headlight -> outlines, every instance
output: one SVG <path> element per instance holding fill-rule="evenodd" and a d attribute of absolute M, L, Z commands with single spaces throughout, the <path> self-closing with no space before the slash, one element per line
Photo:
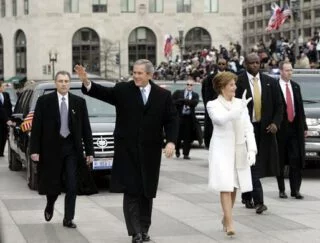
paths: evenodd
<path fill-rule="evenodd" d="M 306 122 L 308 126 L 312 126 L 319 125 L 320 123 L 320 119 L 314 118 L 306 118 Z"/>

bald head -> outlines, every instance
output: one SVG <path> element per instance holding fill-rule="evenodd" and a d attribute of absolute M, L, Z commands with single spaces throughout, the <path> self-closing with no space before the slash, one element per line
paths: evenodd
<path fill-rule="evenodd" d="M 245 64 L 247 72 L 254 76 L 259 72 L 260 68 L 260 60 L 259 56 L 255 53 L 249 53 L 245 58 Z"/>

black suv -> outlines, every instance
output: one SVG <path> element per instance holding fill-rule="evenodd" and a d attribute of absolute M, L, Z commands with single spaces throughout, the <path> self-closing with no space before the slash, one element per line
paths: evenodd
<path fill-rule="evenodd" d="M 43 95 L 55 91 L 55 86 L 53 81 L 48 81 L 46 82 L 37 82 L 24 88 L 19 97 L 12 116 L 15 123 L 16 124 L 10 127 L 8 143 L 8 155 L 9 169 L 15 171 L 20 170 L 25 166 L 27 173 L 27 183 L 30 189 L 37 189 L 37 167 L 35 163 L 30 160 L 29 143 L 30 131 L 34 109 L 38 98 Z M 88 96 L 84 96 L 81 91 L 81 87 L 82 83 L 79 81 L 71 81 L 71 85 L 70 92 L 82 97 L 86 100 L 93 138 L 95 154 L 92 170 L 97 173 L 109 174 L 112 167 L 114 151 L 114 139 L 113 135 L 115 124 L 116 115 L 114 106 L 112 106 L 106 103 Z M 114 86 L 113 82 L 94 80 L 99 84 L 110 87 Z"/>

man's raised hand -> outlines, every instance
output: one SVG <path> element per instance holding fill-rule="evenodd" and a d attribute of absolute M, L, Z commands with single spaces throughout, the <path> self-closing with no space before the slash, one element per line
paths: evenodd
<path fill-rule="evenodd" d="M 81 81 L 83 82 L 84 86 L 88 87 L 87 86 L 91 83 L 90 82 L 87 77 L 87 73 L 85 69 L 82 65 L 76 65 L 74 68 L 74 69 L 78 76 Z"/>

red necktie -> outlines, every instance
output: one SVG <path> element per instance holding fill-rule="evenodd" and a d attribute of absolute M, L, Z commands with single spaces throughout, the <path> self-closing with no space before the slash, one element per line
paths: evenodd
<path fill-rule="evenodd" d="M 288 121 L 291 122 L 293 121 L 294 117 L 293 105 L 292 98 L 290 90 L 288 86 L 288 84 L 286 84 L 286 97 L 287 109 L 287 113 Z"/>

